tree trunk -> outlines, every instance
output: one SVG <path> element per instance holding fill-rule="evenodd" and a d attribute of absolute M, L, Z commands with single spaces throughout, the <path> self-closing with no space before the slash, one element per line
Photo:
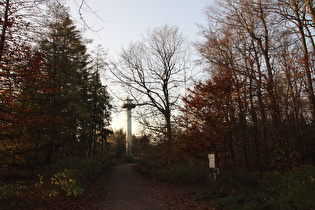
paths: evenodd
<path fill-rule="evenodd" d="M 3 17 L 3 21 L 1 16 L 2 26 L 0 41 L 0 61 L 2 61 L 2 57 L 4 52 L 6 37 L 7 28 L 9 24 L 9 19 L 8 14 L 9 12 L 10 0 L 6 0 L 5 5 Z"/>

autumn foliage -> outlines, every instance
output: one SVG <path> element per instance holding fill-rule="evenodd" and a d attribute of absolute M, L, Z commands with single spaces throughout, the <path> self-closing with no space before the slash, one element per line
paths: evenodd
<path fill-rule="evenodd" d="M 1 125 L 0 129 L 1 133 L 1 156 L 2 162 L 1 173 L 9 174 L 16 164 L 18 165 L 27 163 L 28 167 L 36 167 L 39 150 L 46 144 L 43 134 L 51 131 L 52 126 L 57 123 L 58 119 L 50 115 L 48 111 L 43 105 L 45 102 L 45 95 L 58 91 L 52 84 L 52 80 L 45 72 L 46 63 L 41 53 L 34 51 L 29 48 L 20 47 L 19 50 L 14 52 L 16 56 L 13 64 L 7 63 L 3 63 L 3 71 L 1 95 L 1 102 L 0 119 Z"/>
<path fill-rule="evenodd" d="M 197 84 L 193 90 L 191 90 L 189 95 L 184 99 L 185 105 L 184 110 L 183 108 L 184 116 L 183 121 L 187 127 L 186 128 L 189 132 L 183 136 L 180 143 L 180 147 L 190 154 L 192 159 L 196 155 L 200 157 L 207 157 L 207 153 L 211 151 L 218 151 L 228 133 L 230 124 L 226 120 L 226 114 L 230 112 L 229 97 L 232 91 L 231 76 L 226 73 L 220 76 L 216 76 L 210 81 L 209 79 L 205 84 L 201 83 Z M 198 141 L 193 141 L 193 139 L 198 139 Z"/>
<path fill-rule="evenodd" d="M 187 154 L 189 159 L 203 159 L 206 163 L 206 154 L 212 151 L 216 153 L 218 167 L 225 168 L 244 168 L 248 170 L 290 170 L 295 167 L 306 164 L 314 164 L 314 118 L 314 52 L 313 37 L 305 34 L 314 34 L 314 4 L 307 4 L 303 1 L 294 1 L 290 3 L 283 1 L 266 1 L 252 2 L 227 0 L 218 5 L 221 10 L 208 10 L 209 25 L 203 28 L 201 32 L 206 41 L 197 43 L 196 47 L 204 61 L 209 77 L 205 82 L 196 84 L 185 99 L 181 121 L 184 132 L 179 138 L 179 148 Z M 285 27 L 290 25 L 289 29 Z"/>
<path fill-rule="evenodd" d="M 44 59 L 42 54 L 28 46 L 21 45 L 17 39 L 13 39 L 11 34 L 8 31 L 3 43 L 4 48 L 2 52 L 0 68 L 1 75 L 0 88 L 1 93 L 0 98 L 1 107 L 0 112 L 0 137 L 1 163 L 0 173 L 8 175 L 16 166 L 26 162 L 30 168 L 36 166 L 36 160 L 39 148 L 45 143 L 40 136 L 41 132 L 47 132 L 52 124 L 56 123 L 56 119 L 51 117 L 43 106 L 44 100 L 44 95 L 57 91 L 52 85 L 52 81 L 45 71 L 47 64 Z M 7 24 L 9 28 L 14 26 L 4 22 L 3 28 Z"/>
<path fill-rule="evenodd" d="M 105 128 L 109 123 L 111 105 L 109 103 L 110 98 L 105 87 L 101 84 L 99 71 L 95 66 L 100 65 L 88 60 L 90 55 L 88 55 L 81 36 L 67 13 L 60 4 L 50 5 L 59 9 L 59 13 L 54 14 L 57 19 L 47 25 L 44 33 L 31 43 L 30 35 L 39 34 L 39 32 L 30 27 L 35 25 L 31 18 L 31 14 L 24 14 L 25 10 L 31 11 L 40 4 L 35 1 L 17 1 L 9 0 L 1 3 L 0 22 L 1 31 L 0 42 L 0 173 L 1 179 L 14 178 L 14 176 L 25 176 L 24 171 L 33 172 L 40 166 L 51 163 L 54 157 L 81 157 L 92 156 L 104 151 L 106 135 L 110 132 Z M 45 48 L 41 43 L 45 43 Z"/>

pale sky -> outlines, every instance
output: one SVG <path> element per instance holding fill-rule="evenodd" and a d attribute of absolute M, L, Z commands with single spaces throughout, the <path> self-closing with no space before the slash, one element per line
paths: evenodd
<path fill-rule="evenodd" d="M 214 0 L 85 0 L 88 5 L 96 14 L 91 13 L 86 6 L 83 9 L 82 13 L 90 27 L 96 30 L 100 30 L 97 34 L 90 32 L 85 33 L 85 38 L 91 38 L 94 40 L 94 44 L 101 44 L 104 48 L 109 49 L 109 53 L 113 55 L 120 51 L 121 47 L 125 47 L 132 41 L 140 41 L 142 35 L 144 35 L 149 28 L 153 29 L 164 24 L 175 25 L 179 27 L 185 37 L 189 40 L 193 41 L 197 39 L 198 28 L 196 24 L 206 24 L 206 17 L 204 14 L 204 9 L 208 6 L 212 4 Z M 78 20 L 78 6 L 81 0 L 67 0 L 69 7 L 74 18 Z"/>
<path fill-rule="evenodd" d="M 199 30 L 197 24 L 206 25 L 207 21 L 204 12 L 206 7 L 213 5 L 214 0 L 84 0 L 90 8 L 85 5 L 81 12 L 87 23 L 91 28 L 98 31 L 97 33 L 87 30 L 84 34 L 84 38 L 93 39 L 93 43 L 90 47 L 92 48 L 96 45 L 102 45 L 108 52 L 110 58 L 116 58 L 122 47 L 127 47 L 130 42 L 134 42 L 141 41 L 143 35 L 145 35 L 148 29 L 153 29 L 165 24 L 178 26 L 186 40 L 193 42 L 201 38 L 198 35 Z M 78 9 L 82 0 L 67 0 L 67 4 L 70 8 L 72 17 L 76 20 L 79 28 L 81 27 Z M 113 119 L 112 126 L 114 130 L 121 128 L 125 128 L 125 112 L 113 113 Z M 133 133 L 137 132 L 137 124 L 133 121 Z M 114 104 L 118 107 L 122 104 Z M 95 12 L 94 14 L 91 10 Z"/>

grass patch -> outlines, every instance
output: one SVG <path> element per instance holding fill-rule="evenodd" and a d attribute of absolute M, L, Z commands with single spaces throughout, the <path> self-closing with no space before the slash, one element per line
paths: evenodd
<path fill-rule="evenodd" d="M 274 172 L 265 174 L 263 178 L 255 178 L 243 175 L 232 175 L 228 173 L 224 174 L 216 181 L 211 181 L 207 190 L 195 196 L 195 199 L 199 201 L 210 201 L 213 206 L 217 208 L 241 210 L 260 209 L 277 209 L 281 210 L 292 209 L 315 209 L 315 184 L 314 179 L 315 175 L 315 171 L 314 167 L 309 166 L 305 166 L 284 174 Z"/>

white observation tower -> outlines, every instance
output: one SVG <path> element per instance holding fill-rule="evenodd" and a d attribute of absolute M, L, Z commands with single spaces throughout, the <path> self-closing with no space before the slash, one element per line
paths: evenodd
<path fill-rule="evenodd" d="M 127 116 L 127 120 L 126 137 L 126 155 L 132 155 L 132 132 L 131 113 L 131 109 L 135 108 L 136 105 L 132 103 L 133 100 L 128 97 L 124 101 L 126 102 L 121 107 L 126 109 Z"/>

